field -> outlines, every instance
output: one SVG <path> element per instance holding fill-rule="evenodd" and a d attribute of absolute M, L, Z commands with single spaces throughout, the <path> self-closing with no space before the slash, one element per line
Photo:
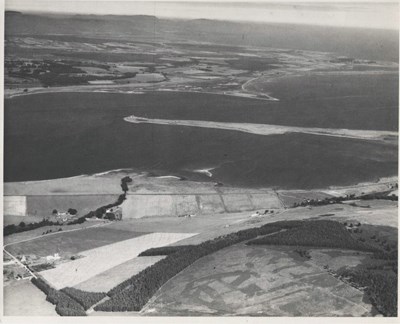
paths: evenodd
<path fill-rule="evenodd" d="M 262 316 L 331 316 L 336 314 L 343 316 L 369 316 L 374 313 L 373 308 L 363 300 L 365 295 L 356 289 L 345 284 L 311 262 L 301 258 L 290 248 L 268 248 L 248 247 L 241 245 L 236 245 L 208 256 L 197 262 L 164 285 L 144 309 L 145 316 L 154 314 L 168 316 L 190 315 L 194 316 L 217 315 L 245 315 L 252 314 Z"/>
<path fill-rule="evenodd" d="M 4 287 L 4 316 L 57 316 L 55 310 L 55 306 L 46 301 L 46 295 L 36 287 L 28 280 L 20 280 Z"/>
<path fill-rule="evenodd" d="M 43 220 L 43 217 L 39 216 L 17 216 L 6 214 L 3 217 L 3 226 L 11 225 L 12 224 L 17 225 L 21 223 L 21 222 L 28 223 L 32 223 L 39 222 Z"/>
<path fill-rule="evenodd" d="M 92 277 L 85 281 L 80 283 L 74 287 L 81 290 L 92 292 L 107 292 L 125 280 L 138 273 L 142 270 L 150 266 L 160 260 L 164 258 L 164 256 L 151 256 L 149 257 L 136 257 L 112 268 Z"/>
<path fill-rule="evenodd" d="M 254 212 L 242 212 L 226 214 L 218 214 L 200 215 L 190 218 L 168 217 L 152 217 L 137 219 L 126 219 L 122 222 L 118 222 L 112 225 L 110 228 L 143 232 L 153 232 L 155 227 L 160 231 L 171 232 L 175 231 L 182 232 L 195 232 L 199 234 L 172 245 L 194 244 L 198 244 L 206 240 L 212 239 L 218 236 L 233 232 L 244 228 L 248 228 L 282 220 L 291 220 L 314 219 L 333 220 L 341 222 L 360 222 L 366 225 L 374 225 L 389 226 L 395 228 L 398 226 L 398 209 L 397 202 L 378 200 L 368 201 L 369 208 L 358 207 L 345 204 L 330 204 L 325 206 L 313 207 L 301 207 L 290 209 L 277 211 L 260 217 L 250 217 Z M 262 213 L 265 210 L 258 210 Z"/>
<path fill-rule="evenodd" d="M 98 207 L 113 203 L 118 199 L 118 195 L 93 195 L 58 195 L 36 196 L 27 196 L 27 215 L 37 215 L 50 216 L 54 209 L 65 212 L 70 208 L 76 209 L 78 211 L 78 215 L 83 216 L 89 212 L 97 209 Z"/>
<path fill-rule="evenodd" d="M 111 228 L 105 227 L 92 228 L 68 232 L 52 235 L 45 235 L 32 241 L 29 241 L 11 245 L 6 249 L 11 253 L 15 255 L 29 254 L 33 254 L 37 256 L 44 257 L 58 252 L 61 256 L 66 256 L 76 254 L 86 250 L 97 248 L 120 241 L 131 239 L 146 234 L 137 232 L 109 229 Z"/>
<path fill-rule="evenodd" d="M 385 120 L 371 118 L 364 103 L 349 114 L 345 109 L 334 118 L 327 118 L 325 114 L 330 106 L 323 109 L 312 105 L 306 111 L 291 108 L 291 104 L 265 103 L 261 101 L 217 95 L 189 93 L 154 92 L 140 95 L 103 93 L 50 93 L 7 99 L 5 105 L 5 181 L 12 181 L 57 178 L 123 168 L 130 168 L 184 176 L 193 180 L 216 181 L 229 185 L 245 187 L 313 188 L 323 188 L 329 185 L 347 185 L 397 174 L 397 146 L 352 139 L 333 138 L 304 134 L 293 134 L 262 136 L 224 130 L 160 125 L 130 124 L 122 119 L 132 114 L 153 118 L 185 119 L 280 124 L 299 126 L 380 129 L 392 130 L 397 128 L 396 117 Z M 193 171 L 215 166 L 212 179 Z M 33 118 L 40 111 L 42 119 Z M 367 126 L 366 119 L 376 124 Z M 91 121 L 90 126 L 85 122 L 89 117 Z M 24 157 L 30 155 L 29 163 Z"/>
<path fill-rule="evenodd" d="M 25 196 L 7 196 L 3 198 L 4 206 L 3 213 L 6 215 L 22 216 L 26 215 L 27 205 Z"/>
<path fill-rule="evenodd" d="M 59 265 L 54 269 L 46 270 L 41 273 L 45 280 L 49 281 L 52 285 L 58 289 L 66 287 L 72 287 L 127 261 L 134 258 L 143 251 L 153 247 L 158 247 L 170 244 L 183 239 L 195 235 L 190 233 L 153 233 L 106 245 L 96 248 L 90 250 L 80 251 L 79 255 L 84 256 L 73 261 L 66 262 Z"/>
<path fill-rule="evenodd" d="M 280 208 L 281 204 L 276 195 L 272 192 L 253 191 L 253 193 L 212 193 L 213 188 L 209 188 L 211 192 L 204 194 L 189 194 L 185 195 L 173 194 L 136 194 L 132 193 L 127 195 L 127 199 L 122 205 L 124 219 L 158 216 L 182 216 L 188 214 L 197 215 L 217 214 L 226 212 L 233 213 L 258 209 Z"/>

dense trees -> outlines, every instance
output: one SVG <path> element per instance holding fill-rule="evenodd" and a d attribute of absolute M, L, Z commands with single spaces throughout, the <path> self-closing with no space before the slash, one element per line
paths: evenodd
<path fill-rule="evenodd" d="M 381 270 L 362 269 L 358 270 L 350 269 L 346 269 L 338 273 L 343 277 L 347 277 L 352 282 L 361 287 L 365 287 L 368 295 L 372 303 L 382 315 L 393 317 L 397 316 L 397 293 L 398 279 L 396 273 L 389 271 L 382 272 Z"/>
<path fill-rule="evenodd" d="M 96 306 L 94 310 L 105 311 L 136 311 L 140 310 L 163 284 L 181 271 L 200 258 L 226 247 L 254 238 L 260 235 L 264 235 L 279 231 L 282 228 L 268 224 L 261 227 L 248 229 L 226 235 L 207 241 L 195 246 L 188 246 L 181 248 L 176 248 L 176 252 L 167 255 L 167 257 L 161 260 L 110 290 L 107 294 L 111 298 Z M 150 254 L 154 255 L 151 250 L 145 251 L 142 255 Z M 158 251 L 163 252 L 168 251 L 164 249 Z"/>
<path fill-rule="evenodd" d="M 69 214 L 72 215 L 76 215 L 77 214 L 77 210 L 72 208 L 69 208 L 68 211 Z"/>
<path fill-rule="evenodd" d="M 121 179 L 121 187 L 125 195 L 128 190 L 128 183 L 131 183 L 132 181 L 132 179 L 128 176 L 127 176 Z"/>
<path fill-rule="evenodd" d="M 21 222 L 18 226 L 13 224 L 5 226 L 3 230 L 4 236 L 10 235 L 16 233 L 18 233 L 31 230 L 45 226 L 57 225 L 61 225 L 57 222 L 53 222 L 48 220 L 43 219 L 41 222 L 31 223 L 25 224 L 24 221 L 21 227 Z"/>
<path fill-rule="evenodd" d="M 305 246 L 322 247 L 351 249 L 365 251 L 377 251 L 377 249 L 353 238 L 351 234 L 347 231 L 345 226 L 337 222 L 326 220 L 319 220 L 317 221 L 303 221 L 299 223 L 290 224 L 290 222 L 286 225 L 287 230 L 276 234 L 256 239 L 249 242 L 246 244 L 253 245 L 284 245 Z M 281 227 L 285 227 L 284 221 L 282 223 Z"/>
<path fill-rule="evenodd" d="M 63 292 L 55 289 L 49 286 L 45 281 L 40 278 L 32 278 L 31 282 L 41 290 L 47 295 L 46 300 L 55 305 L 57 305 L 55 309 L 58 314 L 62 316 L 86 316 L 86 313 L 82 306 L 75 300 Z"/>
<path fill-rule="evenodd" d="M 60 290 L 64 293 L 76 301 L 86 310 L 104 298 L 107 294 L 103 293 L 88 292 L 73 288 L 67 287 Z"/>

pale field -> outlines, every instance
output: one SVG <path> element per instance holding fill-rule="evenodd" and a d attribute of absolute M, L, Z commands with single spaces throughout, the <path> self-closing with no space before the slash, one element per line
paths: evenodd
<path fill-rule="evenodd" d="M 57 289 L 61 289 L 65 287 L 72 287 L 131 259 L 136 257 L 142 252 L 151 248 L 165 246 L 195 235 L 194 233 L 153 233 L 111 244 L 97 248 L 78 253 L 84 257 L 68 262 L 62 263 L 55 268 L 43 271 L 41 275 Z"/>
<path fill-rule="evenodd" d="M 3 200 L 3 211 L 4 215 L 7 215 L 22 216 L 26 215 L 27 207 L 26 196 L 5 196 Z"/>
<path fill-rule="evenodd" d="M 95 292 L 107 292 L 122 282 L 137 274 L 141 271 L 166 257 L 164 256 L 146 256 L 144 257 L 136 257 L 101 273 L 85 281 L 80 283 L 73 288 L 76 288 L 84 291 Z"/>
<path fill-rule="evenodd" d="M 321 249 L 313 249 L 309 251 L 309 253 L 312 259 L 315 264 L 321 267 L 328 266 L 330 270 L 336 271 L 342 268 L 347 267 L 355 267 L 363 263 L 363 262 L 371 257 L 373 253 L 363 253 L 355 251 L 349 250 L 322 249 Z"/>
<path fill-rule="evenodd" d="M 18 281 L 13 281 L 11 284 L 4 287 L 4 316 L 58 316 L 55 310 L 55 306 L 46 301 L 46 295 L 30 282 L 30 280 L 22 280 Z"/>
<path fill-rule="evenodd" d="M 396 201 L 380 200 L 372 200 L 366 201 L 362 200 L 360 201 L 355 201 L 357 206 L 355 207 L 348 204 L 334 204 L 317 207 L 303 207 L 287 210 L 284 215 L 289 219 L 295 216 L 305 219 L 308 218 L 317 218 L 335 220 L 342 222 L 351 221 L 357 221 L 363 224 L 388 226 L 398 228 L 398 205 Z"/>
<path fill-rule="evenodd" d="M 374 308 L 363 301 L 364 297 L 363 293 L 332 276 L 308 259 L 301 258 L 288 247 L 260 247 L 237 245 L 222 250 L 201 259 L 172 279 L 160 289 L 142 311 L 143 315 L 184 316 L 215 315 L 225 316 L 234 315 L 283 316 L 370 316 L 374 314 Z"/>
<path fill-rule="evenodd" d="M 88 73 L 91 74 L 98 74 L 105 75 L 103 74 L 111 75 L 108 70 L 101 68 L 97 67 L 85 66 L 79 66 L 79 69 L 83 70 Z"/>
<path fill-rule="evenodd" d="M 89 84 L 94 85 L 111 85 L 116 83 L 112 80 L 94 80 L 92 81 L 88 81 Z"/>
<path fill-rule="evenodd" d="M 224 193 L 185 194 L 182 195 L 173 193 L 153 194 L 148 193 L 144 194 L 139 194 L 131 193 L 127 195 L 127 199 L 122 204 L 124 219 L 137 218 L 155 216 L 167 216 L 174 217 L 186 214 L 205 215 L 209 214 L 232 213 L 246 211 L 253 211 L 259 209 L 275 209 L 282 208 L 282 205 L 276 194 L 272 192 L 263 192 L 259 190 L 253 190 L 253 193 L 240 193 L 239 188 L 236 193 L 233 189 L 230 193 L 228 190 Z"/>
<path fill-rule="evenodd" d="M 111 225 L 111 228 L 143 232 L 162 231 L 169 232 L 195 232 L 199 234 L 176 243 L 172 245 L 198 244 L 217 237 L 244 229 L 262 226 L 265 224 L 285 220 L 295 220 L 314 219 L 335 220 L 341 222 L 359 222 L 363 224 L 389 226 L 397 228 L 398 222 L 398 209 L 397 202 L 382 200 L 374 200 L 370 201 L 361 201 L 358 207 L 351 206 L 347 204 L 330 204 L 325 206 L 313 207 L 302 207 L 287 209 L 278 209 L 271 213 L 254 217 L 250 217 L 255 211 L 249 211 L 233 213 L 217 213 L 205 215 L 199 215 L 190 218 L 174 217 L 146 217 L 139 219 L 126 219 L 121 222 L 117 222 Z M 257 209 L 262 214 L 265 209 Z M 371 207 L 359 207 L 367 204 Z"/>
<path fill-rule="evenodd" d="M 165 80 L 165 78 L 162 74 L 158 73 L 145 73 L 141 74 L 138 74 L 132 79 L 138 82 L 150 82 L 161 81 Z"/>
<path fill-rule="evenodd" d="M 126 73 L 130 72 L 134 73 L 136 72 L 140 72 L 146 69 L 142 66 L 137 66 L 121 65 L 117 65 L 112 69 L 122 73 Z"/>

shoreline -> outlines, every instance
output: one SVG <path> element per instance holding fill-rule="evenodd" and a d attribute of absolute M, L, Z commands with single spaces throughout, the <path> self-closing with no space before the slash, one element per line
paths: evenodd
<path fill-rule="evenodd" d="M 177 182 L 181 186 L 191 187 L 191 185 L 198 185 L 215 188 L 215 181 L 197 180 L 186 179 L 186 177 L 169 174 L 161 175 L 153 175 L 151 171 L 143 171 L 126 168 L 122 168 L 91 174 L 85 174 L 68 177 L 51 179 L 5 182 L 4 183 L 4 196 L 17 195 L 15 194 L 7 194 L 8 189 L 21 186 L 22 187 L 31 185 L 35 186 L 48 185 L 54 185 L 61 188 L 67 182 L 77 182 L 103 181 L 101 180 L 115 181 L 119 187 L 119 180 L 128 174 L 131 178 L 140 178 L 143 185 L 156 185 L 161 182 L 163 186 L 167 185 L 174 186 Z M 263 190 L 294 191 L 303 191 L 307 192 L 316 191 L 321 191 L 330 192 L 348 190 L 354 188 L 359 188 L 394 183 L 398 181 L 398 175 L 379 177 L 377 180 L 367 180 L 347 185 L 331 185 L 321 188 L 288 188 L 273 186 L 270 187 L 266 186 L 259 187 L 245 186 L 238 186 L 224 185 L 223 188 L 241 190 L 245 191 L 252 190 L 258 191 Z M 202 174 L 211 180 L 213 175 L 210 171 L 216 168 L 199 169 L 195 170 L 191 172 Z M 57 194 L 64 194 L 63 191 Z M 64 193 L 68 196 L 68 191 Z"/>

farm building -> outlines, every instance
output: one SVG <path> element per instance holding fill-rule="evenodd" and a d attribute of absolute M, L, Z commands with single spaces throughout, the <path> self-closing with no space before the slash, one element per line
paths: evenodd
<path fill-rule="evenodd" d="M 122 211 L 121 207 L 117 206 L 113 207 L 112 207 L 106 210 L 105 218 L 113 220 L 121 220 L 122 218 Z"/>

